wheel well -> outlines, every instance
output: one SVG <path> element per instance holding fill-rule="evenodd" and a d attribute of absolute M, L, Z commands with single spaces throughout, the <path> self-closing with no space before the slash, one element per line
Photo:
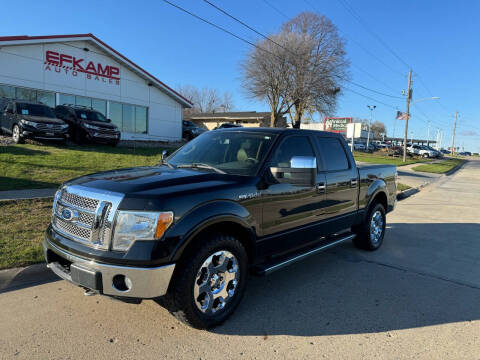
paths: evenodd
<path fill-rule="evenodd" d="M 385 192 L 381 191 L 382 192 L 377 193 L 371 202 L 370 208 L 375 205 L 375 204 L 380 203 L 384 206 L 385 211 L 389 210 L 388 209 L 388 201 Z"/>
<path fill-rule="evenodd" d="M 245 248 L 248 256 L 249 263 L 252 263 L 254 259 L 254 250 L 253 246 L 252 237 L 250 230 L 239 224 L 235 222 L 231 221 L 224 221 L 218 223 L 212 224 L 203 229 L 198 233 L 194 237 L 189 243 L 182 253 L 182 257 L 199 241 L 201 241 L 202 237 L 206 236 L 210 233 L 215 232 L 226 234 L 234 237 L 240 241 Z"/>

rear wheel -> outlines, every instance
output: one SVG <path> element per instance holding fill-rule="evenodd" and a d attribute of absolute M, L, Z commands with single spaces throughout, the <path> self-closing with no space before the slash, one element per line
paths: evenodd
<path fill-rule="evenodd" d="M 24 142 L 24 141 L 20 134 L 20 129 L 18 125 L 16 123 L 13 127 L 12 132 L 12 137 L 13 141 L 17 144 L 20 144 Z"/>
<path fill-rule="evenodd" d="M 235 238 L 224 234 L 214 233 L 209 236 L 190 251 L 186 255 L 178 264 L 173 283 L 167 295 L 164 303 L 177 319 L 194 327 L 202 329 L 219 325 L 231 315 L 239 304 L 245 290 L 247 279 L 247 271 L 248 261 L 246 252 L 242 244 Z"/>
<path fill-rule="evenodd" d="M 365 220 L 359 227 L 357 230 L 357 235 L 353 241 L 356 247 L 366 250 L 373 251 L 378 249 L 382 245 L 385 232 L 386 222 L 385 207 L 380 203 L 376 203 L 371 207 Z"/>
<path fill-rule="evenodd" d="M 426 153 L 424 153 L 423 156 L 425 158 L 429 158 L 429 155 Z"/>

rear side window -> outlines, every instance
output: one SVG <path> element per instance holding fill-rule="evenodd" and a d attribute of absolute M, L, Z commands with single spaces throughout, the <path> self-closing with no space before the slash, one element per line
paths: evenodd
<path fill-rule="evenodd" d="M 275 167 L 286 168 L 290 168 L 291 158 L 295 156 L 305 156 L 314 157 L 314 153 L 308 137 L 304 136 L 292 136 L 285 139 L 280 145 L 275 152 L 270 162 L 271 166 Z"/>
<path fill-rule="evenodd" d="M 317 137 L 317 139 L 321 153 L 325 161 L 326 165 L 328 171 L 334 171 L 345 170 L 349 169 L 349 163 L 343 146 L 339 139 L 333 138 L 329 138 Z"/>

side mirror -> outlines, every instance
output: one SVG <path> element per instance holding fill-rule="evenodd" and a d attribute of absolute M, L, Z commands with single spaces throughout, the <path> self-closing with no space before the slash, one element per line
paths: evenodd
<path fill-rule="evenodd" d="M 316 169 L 317 171 L 316 159 L 315 157 L 303 156 L 293 156 L 290 161 L 290 167 L 270 167 L 270 170 L 274 178 L 280 183 L 287 183 L 292 185 L 301 186 L 314 186 L 316 178 Z"/>
<path fill-rule="evenodd" d="M 169 155 L 167 150 L 163 150 L 161 154 L 161 159 L 162 161 Z"/>

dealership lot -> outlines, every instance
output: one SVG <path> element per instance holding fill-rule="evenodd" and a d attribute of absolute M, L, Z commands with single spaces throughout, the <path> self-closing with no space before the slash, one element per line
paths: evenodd
<path fill-rule="evenodd" d="M 179 323 L 154 301 L 146 301 L 139 305 L 126 304 L 99 297 L 82 297 L 82 290 L 60 281 L 0 293 L 0 323 L 11 325 L 0 327 L 0 347 L 5 358 L 144 358 L 291 358 L 358 358 L 362 357 L 397 358 L 477 358 L 480 345 L 480 268 L 480 246 L 478 242 L 480 186 L 480 161 L 472 160 L 454 175 L 443 178 L 416 195 L 399 203 L 397 209 L 388 218 L 389 227 L 383 248 L 374 253 L 361 253 L 349 244 L 262 278 L 252 278 L 244 302 L 229 321 L 213 331 L 196 331 Z"/>

